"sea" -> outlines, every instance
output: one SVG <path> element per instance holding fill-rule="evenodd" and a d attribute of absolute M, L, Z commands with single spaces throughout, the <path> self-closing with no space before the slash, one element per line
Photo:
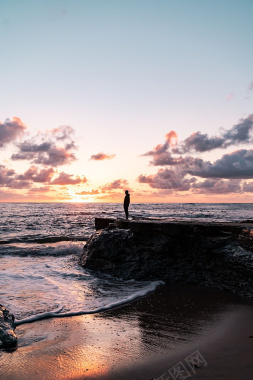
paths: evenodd
<path fill-rule="evenodd" d="M 137 281 L 133 278 L 127 282 L 108 274 L 103 274 L 87 270 L 79 265 L 79 257 L 88 239 L 95 231 L 95 217 L 114 218 L 124 218 L 123 204 L 101 203 L 0 203 L 0 303 L 15 315 L 16 325 L 38 320 L 51 316 L 65 316 L 95 313 L 126 303 L 153 291 L 164 282 Z M 188 220 L 227 222 L 239 222 L 246 219 L 253 219 L 253 204 L 225 204 L 171 203 L 163 204 L 131 204 L 129 210 L 130 218 L 164 218 L 174 221 L 190 221 Z"/>

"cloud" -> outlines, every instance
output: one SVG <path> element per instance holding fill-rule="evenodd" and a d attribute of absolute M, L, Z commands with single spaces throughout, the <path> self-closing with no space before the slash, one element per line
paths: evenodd
<path fill-rule="evenodd" d="M 184 174 L 181 172 L 176 172 L 172 170 L 168 169 L 161 169 L 154 175 L 148 175 L 150 176 L 141 175 L 137 178 L 140 183 L 144 183 L 149 184 L 149 186 L 153 188 L 164 189 L 169 189 L 179 191 L 186 191 L 190 189 L 191 185 L 197 179 L 193 178 L 184 178 Z"/>
<path fill-rule="evenodd" d="M 249 182 L 244 183 L 242 188 L 244 192 L 248 192 L 252 193 L 253 191 L 253 182 Z"/>
<path fill-rule="evenodd" d="M 253 91 L 253 80 L 249 85 L 248 87 L 249 91 Z"/>
<path fill-rule="evenodd" d="M 174 191 L 184 191 L 191 190 L 196 193 L 215 193 L 220 194 L 241 192 L 253 189 L 253 184 L 241 186 L 241 180 L 253 178 L 253 149 L 248 150 L 244 149 L 240 149 L 229 154 L 224 155 L 213 163 L 204 160 L 200 158 L 188 157 L 185 164 L 178 166 L 172 170 L 171 168 L 161 169 L 154 175 L 141 175 L 137 178 L 139 182 L 148 184 L 151 188 L 170 189 Z M 196 177 L 205 178 L 207 181 L 199 182 Z"/>
<path fill-rule="evenodd" d="M 30 189 L 25 193 L 27 194 L 21 194 L 20 192 L 16 191 L 1 189 L 0 190 L 0 197 L 1 201 L 12 202 L 43 202 L 43 201 L 47 202 L 51 201 L 51 202 L 56 200 L 56 196 L 50 196 L 45 194 L 47 190 L 43 191 L 43 188 L 40 188 L 40 191 L 35 191 L 35 189 Z M 57 199 L 58 201 L 62 201 L 69 200 L 70 198 L 60 194 L 57 194 Z"/>
<path fill-rule="evenodd" d="M 31 182 L 24 179 L 19 179 L 16 174 L 14 170 L 7 169 L 5 166 L 1 165 L 0 166 L 0 187 L 6 187 L 16 189 L 26 189 L 31 187 Z"/>
<path fill-rule="evenodd" d="M 117 155 L 113 154 L 112 155 L 108 154 L 102 153 L 98 153 L 96 154 L 91 156 L 90 159 L 91 160 L 98 160 L 98 161 L 102 160 L 111 159 L 115 157 Z"/>
<path fill-rule="evenodd" d="M 181 156 L 179 157 L 173 157 L 171 153 L 169 152 L 165 152 L 157 154 L 155 154 L 153 159 L 150 163 L 155 166 L 175 165 L 185 164 L 186 159 Z"/>
<path fill-rule="evenodd" d="M 204 178 L 235 178 L 242 179 L 253 178 L 253 150 L 241 149 L 231 153 L 223 155 L 221 158 L 212 163 L 208 161 L 204 161 L 201 159 L 193 159 L 191 163 L 187 169 L 187 173 L 193 175 Z"/>
<path fill-rule="evenodd" d="M 166 134 L 165 139 L 166 137 L 166 142 L 163 144 L 158 144 L 153 150 L 149 151 L 142 155 L 143 156 L 152 156 L 153 158 L 151 162 L 149 163 L 155 166 L 170 165 L 176 165 L 184 163 L 184 158 L 182 157 L 173 157 L 169 149 L 177 144 L 177 136 L 176 132 L 173 130 Z"/>
<path fill-rule="evenodd" d="M 223 136 L 225 141 L 224 143 L 224 147 L 228 147 L 228 146 L 240 143 L 252 143 L 252 137 L 250 134 L 251 131 L 253 126 L 253 113 L 246 118 L 245 119 L 241 119 L 239 123 L 234 126 L 229 130 L 224 133 Z"/>
<path fill-rule="evenodd" d="M 62 172 L 56 175 L 58 176 L 52 180 L 56 173 L 53 168 L 41 169 L 35 166 L 31 166 L 26 172 L 22 174 L 18 174 L 13 170 L 8 169 L 4 166 L 0 164 L 0 188 L 5 187 L 19 189 L 29 189 L 32 191 L 37 192 L 37 187 L 35 188 L 32 187 L 34 183 L 43 183 L 47 185 L 74 185 L 86 183 L 88 178 L 76 176 Z M 45 187 L 40 189 L 45 189 L 45 191 L 49 191 L 50 188 L 45 186 Z"/>
<path fill-rule="evenodd" d="M 32 185 L 31 182 L 27 181 L 13 180 L 13 181 L 6 185 L 6 187 L 8 187 L 14 189 L 29 189 L 31 186 Z"/>
<path fill-rule="evenodd" d="M 78 195 L 95 195 L 99 194 L 99 191 L 97 190 L 93 190 L 91 191 L 83 191 L 79 193 L 75 193 Z"/>
<path fill-rule="evenodd" d="M 106 185 L 101 188 L 102 191 L 109 191 L 119 189 L 125 189 L 128 185 L 128 181 L 127 181 L 123 179 L 118 179 Z"/>
<path fill-rule="evenodd" d="M 175 131 L 172 130 L 165 135 L 166 141 L 164 144 L 159 144 L 151 151 L 146 152 L 143 156 L 155 156 L 167 152 L 168 148 L 177 144 L 177 137 L 178 137 Z"/>
<path fill-rule="evenodd" d="M 240 144 L 248 144 L 253 142 L 251 133 L 253 128 L 253 113 L 246 118 L 241 120 L 229 130 L 225 130 L 218 136 L 210 136 L 207 134 L 199 131 L 192 134 L 179 144 L 177 140 L 177 135 L 175 131 L 171 131 L 165 136 L 166 140 L 164 144 L 159 144 L 152 150 L 147 152 L 142 156 L 151 156 L 152 160 L 149 164 L 156 166 L 182 165 L 188 162 L 190 157 L 185 157 L 182 155 L 196 152 L 201 153 L 211 151 L 218 148 L 222 148 L 224 149 L 230 146 Z"/>
<path fill-rule="evenodd" d="M 240 193 L 242 192 L 241 181 L 232 179 L 233 180 L 226 180 L 208 179 L 202 182 L 194 183 L 192 186 L 193 192 L 196 193 L 207 194 L 205 193 L 214 194 L 221 194 L 236 193 Z"/>
<path fill-rule="evenodd" d="M 246 118 L 238 120 L 240 121 L 230 129 L 223 132 L 220 136 L 216 136 L 210 137 L 206 134 L 199 132 L 194 133 L 190 136 L 184 140 L 179 149 L 173 151 L 176 153 L 194 152 L 204 152 L 219 148 L 226 148 L 232 145 L 253 143 L 252 137 L 250 133 L 253 127 L 253 113 Z"/>
<path fill-rule="evenodd" d="M 11 156 L 11 160 L 28 160 L 32 162 L 32 163 L 46 165 L 57 166 L 71 163 L 72 161 L 76 160 L 75 154 L 71 151 L 76 148 L 75 142 L 72 140 L 70 138 L 73 133 L 73 129 L 68 126 L 63 126 L 49 131 L 46 135 L 41 133 L 29 140 L 27 140 L 18 144 L 19 151 Z M 63 146 L 59 145 L 58 146 L 59 142 L 63 144 Z"/>
<path fill-rule="evenodd" d="M 73 178 L 73 175 L 67 174 L 68 173 L 61 172 L 57 178 L 56 178 L 51 182 L 49 183 L 52 185 L 74 185 L 78 184 L 85 183 L 87 182 L 87 178 L 84 177 L 82 178 L 78 176 Z"/>
<path fill-rule="evenodd" d="M 253 143 L 252 135 L 253 123 L 253 114 L 243 119 L 229 129 L 221 131 L 220 135 L 212 136 L 199 132 L 194 133 L 188 137 L 182 142 L 178 143 L 176 134 L 173 130 L 167 134 L 165 143 L 157 145 L 153 150 L 145 153 L 144 156 L 152 156 L 151 164 L 155 166 L 166 166 L 166 168 L 158 170 L 157 174 L 147 175 L 140 175 L 138 178 L 139 183 L 147 184 L 152 188 L 170 192 L 176 194 L 183 191 L 188 191 L 194 194 L 202 193 L 213 194 L 222 194 L 251 192 L 253 189 L 253 183 L 248 183 L 242 184 L 244 179 L 253 179 L 253 149 L 241 149 L 225 154 L 220 158 L 212 162 L 205 160 L 200 157 L 194 157 L 189 153 L 202 153 L 211 151 L 218 148 L 228 148 L 229 146 Z M 200 181 L 201 178 L 207 179 L 204 181 Z"/>
<path fill-rule="evenodd" d="M 28 193 L 30 194 L 35 193 L 43 193 L 51 191 L 56 191 L 54 190 L 49 186 L 44 186 L 42 187 L 36 187 L 29 189 Z"/>
<path fill-rule="evenodd" d="M 60 126 L 51 130 L 49 130 L 49 134 L 50 132 L 54 137 L 55 139 L 59 141 L 60 140 L 68 140 L 74 133 L 74 129 L 70 126 Z"/>
<path fill-rule="evenodd" d="M 41 169 L 41 170 L 34 166 L 30 168 L 23 174 L 17 174 L 13 169 L 8 169 L 4 166 L 0 164 L 0 187 L 5 187 L 19 189 L 28 189 L 32 187 L 33 182 L 38 183 L 48 183 L 51 179 L 54 174 L 54 168 L 45 169 Z"/>
<path fill-rule="evenodd" d="M 0 148 L 4 147 L 4 146 L 13 141 L 14 141 L 23 134 L 26 128 L 26 127 L 19 118 L 15 117 L 13 117 L 12 121 L 9 119 L 5 119 L 7 120 L 3 123 L 0 122 Z"/>
<path fill-rule="evenodd" d="M 209 151 L 217 148 L 221 148 L 222 147 L 224 143 L 224 139 L 220 137 L 210 137 L 206 134 L 204 134 L 198 131 L 198 132 L 193 133 L 192 135 L 185 139 L 178 151 L 179 152 L 183 153 L 192 151 L 201 152 Z M 176 148 L 173 152 L 177 152 Z"/>
<path fill-rule="evenodd" d="M 0 197 L 1 201 L 18 201 L 20 200 L 20 196 L 17 191 L 11 191 L 10 189 L 6 190 L 4 190 L 0 189 Z"/>
<path fill-rule="evenodd" d="M 53 168 L 43 169 L 39 170 L 38 167 L 35 166 L 31 166 L 25 173 L 17 176 L 17 179 L 22 180 L 30 180 L 34 182 L 38 182 L 43 183 L 50 182 L 52 177 L 54 174 L 54 170 Z"/>

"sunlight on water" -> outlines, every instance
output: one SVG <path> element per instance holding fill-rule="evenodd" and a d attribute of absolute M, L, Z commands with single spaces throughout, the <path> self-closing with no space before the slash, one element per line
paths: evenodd
<path fill-rule="evenodd" d="M 2 274 L 0 278 L 0 297 L 1 301 L 15 316 L 17 320 L 24 319 L 32 316 L 41 315 L 39 319 L 43 318 L 43 314 L 51 312 L 51 313 L 60 312 L 60 315 L 66 315 L 70 313 L 84 313 L 107 307 L 109 305 L 119 304 L 135 297 L 142 292 L 148 292 L 156 287 L 158 284 L 154 287 L 154 283 L 133 281 L 126 282 L 107 276 L 95 277 L 78 265 L 77 258 L 72 255 L 54 258 L 46 256 L 34 257 L 29 257 L 5 256 L 0 259 L 0 270 Z"/>

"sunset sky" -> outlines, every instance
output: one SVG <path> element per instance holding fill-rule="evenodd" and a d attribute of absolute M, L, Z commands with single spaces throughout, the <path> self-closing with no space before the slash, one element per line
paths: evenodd
<path fill-rule="evenodd" d="M 0 0 L 1 89 L 0 94 L 0 201 L 37 202 L 122 202 L 125 188 L 129 190 L 133 202 L 252 202 L 253 186 L 253 0 L 21 0 Z"/>

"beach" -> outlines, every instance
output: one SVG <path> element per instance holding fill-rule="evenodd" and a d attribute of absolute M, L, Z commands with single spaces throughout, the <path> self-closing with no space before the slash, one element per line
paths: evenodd
<path fill-rule="evenodd" d="M 198 245 L 195 259 L 182 241 L 182 256 L 178 259 L 179 267 L 173 269 L 172 263 L 164 264 L 182 278 L 167 282 L 160 272 L 156 282 L 147 278 L 137 279 L 143 264 L 137 263 L 134 248 L 127 256 L 136 266 L 126 267 L 126 274 L 135 269 L 127 280 L 121 275 L 119 262 L 114 277 L 110 268 L 101 274 L 101 266 L 95 270 L 82 267 L 79 260 L 84 247 L 94 230 L 94 221 L 97 217 L 114 219 L 122 212 L 121 205 L 69 204 L 40 204 L 32 207 L 28 204 L 1 204 L 2 220 L 0 248 L 0 275 L 1 303 L 15 316 L 18 347 L 10 352 L 0 349 L 0 380 L 25 380 L 29 379 L 48 380 L 80 380 L 87 379 L 122 380 L 179 379 L 178 375 L 194 379 L 250 379 L 253 373 L 252 363 L 253 341 L 253 313 L 251 298 L 252 287 L 246 285 L 252 278 L 246 274 L 252 269 L 252 253 L 231 240 L 225 251 L 215 250 L 216 261 L 211 254 L 204 256 Z M 134 221 L 140 217 L 161 219 L 168 218 L 174 223 L 180 220 L 190 224 L 194 221 L 200 223 L 239 223 L 245 219 L 245 208 L 249 218 L 253 220 L 253 205 L 190 205 L 163 205 L 151 204 L 131 206 Z M 221 282 L 215 281 L 209 286 L 207 282 L 202 282 L 198 288 L 194 282 L 183 285 L 187 279 L 187 265 L 182 272 L 184 263 L 195 263 L 196 274 L 195 279 L 201 279 L 205 270 L 210 276 L 222 273 L 222 283 L 229 285 L 230 292 L 220 290 Z M 243 265 L 236 278 L 229 271 L 237 258 Z M 216 263 L 215 270 L 207 266 L 205 257 Z M 226 259 L 222 265 L 218 259 L 224 252 Z M 244 299 L 237 296 L 245 291 L 250 296 Z M 151 255 L 146 261 L 155 270 Z M 194 359 L 195 366 L 191 368 L 190 363 Z M 50 313 L 52 318 L 44 319 Z M 34 321 L 27 323 L 30 317 Z"/>
<path fill-rule="evenodd" d="M 17 349 L 11 352 L 0 352 L 0 379 L 5 380 L 15 380 L 36 379 L 40 380 L 59 379 L 73 380 L 82 379 L 122 379 L 131 380 L 171 379 L 177 363 L 188 372 L 188 377 L 199 379 L 249 379 L 253 373 L 252 357 L 253 351 L 253 316 L 253 305 L 231 294 L 218 291 L 190 286 L 173 286 L 163 285 L 149 295 L 126 305 L 97 314 L 62 318 L 52 318 L 18 326 L 16 330 L 19 342 Z M 193 355 L 198 356 L 198 368 L 191 369 L 186 359 Z"/>

